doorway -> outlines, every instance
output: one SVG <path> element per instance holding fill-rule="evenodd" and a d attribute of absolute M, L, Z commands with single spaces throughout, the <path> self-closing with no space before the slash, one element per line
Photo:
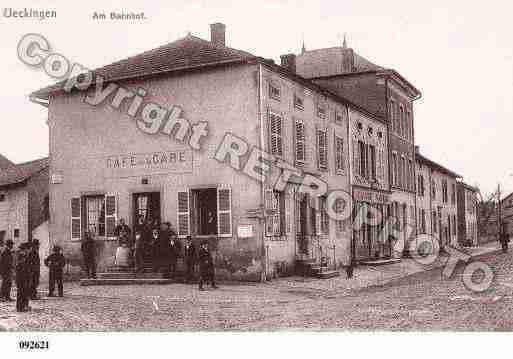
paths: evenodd
<path fill-rule="evenodd" d="M 141 193 L 133 193 L 133 214 L 132 222 L 134 226 L 137 225 L 139 218 L 142 218 L 153 223 L 156 219 L 160 224 L 161 220 L 161 211 L 160 192 L 145 192 Z"/>
<path fill-rule="evenodd" d="M 308 202 L 306 194 L 301 194 L 296 203 L 296 238 L 298 245 L 298 250 L 299 254 L 308 255 L 307 227 L 307 218 Z"/>
<path fill-rule="evenodd" d="M 208 236 L 217 235 L 218 231 L 218 226 L 217 219 L 218 221 L 217 206 L 217 188 L 203 188 L 201 189 L 194 189 L 190 191 L 192 208 L 191 215 L 191 233 L 195 236 Z"/>

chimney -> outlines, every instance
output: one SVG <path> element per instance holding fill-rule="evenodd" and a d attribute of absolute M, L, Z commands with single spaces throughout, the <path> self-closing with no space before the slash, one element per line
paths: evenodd
<path fill-rule="evenodd" d="M 212 23 L 214 24 L 210 24 L 211 32 L 211 42 L 215 45 L 225 46 L 225 31 L 226 27 L 225 24 L 221 23 Z"/>
<path fill-rule="evenodd" d="M 292 73 L 296 74 L 296 55 L 294 54 L 286 54 L 280 56 L 281 62 L 281 66 L 285 68 Z"/>

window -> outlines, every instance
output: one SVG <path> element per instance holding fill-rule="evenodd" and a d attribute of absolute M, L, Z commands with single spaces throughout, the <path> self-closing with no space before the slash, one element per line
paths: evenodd
<path fill-rule="evenodd" d="M 86 219 L 85 227 L 87 230 L 95 234 L 95 236 L 99 236 L 101 237 L 105 236 L 105 196 L 95 196 L 93 197 L 85 197 L 85 204 L 86 214 L 85 221 Z"/>
<path fill-rule="evenodd" d="M 343 121 L 343 117 L 341 112 L 337 111 L 335 111 L 334 118 L 335 116 L 335 121 L 339 123 L 341 123 Z"/>
<path fill-rule="evenodd" d="M 303 98 L 299 96 L 296 94 L 294 94 L 294 106 L 296 109 L 303 110 L 304 108 L 304 102 Z"/>
<path fill-rule="evenodd" d="M 402 106 L 400 106 L 399 115 L 399 133 L 403 138 L 404 136 L 405 129 L 404 126 L 404 111 Z"/>
<path fill-rule="evenodd" d="M 20 236 L 20 229 L 17 229 L 17 228 L 13 230 L 13 237 L 15 238 L 19 238 Z"/>
<path fill-rule="evenodd" d="M 322 130 L 318 129 L 317 132 L 317 136 L 318 158 L 318 165 L 319 169 L 326 170 L 328 167 L 328 145 L 327 130 Z"/>
<path fill-rule="evenodd" d="M 4 243 L 5 240 L 6 232 L 5 230 L 0 230 L 0 244 Z"/>
<path fill-rule="evenodd" d="M 375 146 L 373 145 L 368 145 L 369 153 L 369 159 L 370 173 L 371 179 L 375 180 L 376 178 L 376 153 Z"/>
<path fill-rule="evenodd" d="M 269 97 L 276 100 L 280 100 L 281 92 L 280 88 L 276 85 L 272 83 L 269 83 Z"/>
<path fill-rule="evenodd" d="M 432 180 L 431 183 L 431 191 L 432 199 L 436 199 L 436 184 L 434 180 Z"/>
<path fill-rule="evenodd" d="M 269 113 L 270 144 L 270 150 L 271 154 L 276 156 L 283 157 L 283 121 L 282 117 L 278 114 L 271 111 Z"/>
<path fill-rule="evenodd" d="M 294 128 L 295 150 L 295 158 L 296 164 L 303 165 L 306 159 L 306 152 L 305 131 L 305 127 L 303 122 L 296 120 Z"/>
<path fill-rule="evenodd" d="M 320 104 L 317 104 L 317 116 L 324 119 L 327 117 L 327 111 L 325 106 Z"/>
<path fill-rule="evenodd" d="M 425 209 L 422 209 L 421 212 L 421 233 L 426 233 L 426 213 Z"/>
<path fill-rule="evenodd" d="M 452 223 L 453 227 L 453 235 L 456 235 L 456 217 L 457 216 L 453 215 Z"/>
<path fill-rule="evenodd" d="M 323 196 L 319 198 L 320 206 L 320 225 L 321 233 L 324 234 L 328 234 L 329 232 L 329 217 L 327 211 L 327 197 Z"/>
<path fill-rule="evenodd" d="M 268 212 L 266 215 L 266 232 L 267 236 L 281 236 L 283 233 L 285 216 L 284 215 L 284 193 L 276 190 L 268 190 L 266 198 L 266 208 Z"/>
<path fill-rule="evenodd" d="M 178 209 L 177 213 L 178 235 L 180 238 L 184 238 L 188 235 L 213 235 L 217 234 L 218 237 L 232 237 L 232 202 L 231 189 L 228 187 L 221 186 L 219 187 L 193 189 L 189 190 L 185 189 L 177 192 L 177 199 Z"/>
<path fill-rule="evenodd" d="M 451 204 L 453 204 L 454 205 L 456 201 L 456 187 L 454 183 L 452 184 L 451 185 Z"/>
<path fill-rule="evenodd" d="M 422 174 L 419 174 L 418 177 L 418 190 L 419 196 L 423 197 L 425 195 L 424 178 Z"/>
<path fill-rule="evenodd" d="M 413 125 L 413 120 L 411 111 L 408 111 L 407 114 L 407 119 L 409 126 L 409 139 L 412 140 L 413 140 L 414 136 Z"/>
<path fill-rule="evenodd" d="M 414 191 L 415 181 L 414 172 L 414 168 L 413 161 L 410 159 L 408 160 L 409 164 L 409 173 L 408 171 L 409 184 L 408 189 L 412 191 Z"/>
<path fill-rule="evenodd" d="M 397 176 L 398 172 L 397 153 L 393 153 L 392 158 L 393 162 L 392 181 L 393 186 L 397 186 L 398 184 L 398 180 Z"/>
<path fill-rule="evenodd" d="M 339 214 L 343 213 L 345 206 L 345 202 L 341 198 L 337 198 L 334 204 L 334 207 L 335 213 Z M 338 232 L 344 232 L 346 229 L 346 221 L 344 220 L 337 220 L 336 223 Z"/>
<path fill-rule="evenodd" d="M 448 180 L 444 179 L 442 181 L 442 199 L 443 203 L 447 203 L 448 201 L 448 192 L 447 181 Z"/>
<path fill-rule="evenodd" d="M 394 101 L 392 101 L 390 102 L 389 115 L 389 121 L 391 128 L 392 132 L 396 131 L 395 130 L 394 115 L 395 108 L 395 104 Z"/>
<path fill-rule="evenodd" d="M 433 234 L 436 234 L 437 230 L 437 215 L 436 211 L 432 211 L 432 220 Z"/>
<path fill-rule="evenodd" d="M 6 197 L 4 193 L 0 193 L 0 202 L 4 202 Z"/>
<path fill-rule="evenodd" d="M 335 134 L 335 171 L 339 171 L 340 172 L 344 171 L 344 152 L 343 139 Z"/>
<path fill-rule="evenodd" d="M 367 177 L 367 157 L 366 144 L 362 141 L 358 141 L 359 155 L 360 155 L 359 162 L 360 175 L 363 177 Z"/>

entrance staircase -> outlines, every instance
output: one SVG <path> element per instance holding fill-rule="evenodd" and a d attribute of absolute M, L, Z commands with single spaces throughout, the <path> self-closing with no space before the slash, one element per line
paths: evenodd
<path fill-rule="evenodd" d="M 337 277 L 341 275 L 338 270 L 331 269 L 326 265 L 322 265 L 314 258 L 310 258 L 308 259 L 300 259 L 296 260 L 296 264 L 297 274 L 307 277 L 313 277 L 321 279 L 327 279 Z"/>
<path fill-rule="evenodd" d="M 106 285 L 131 285 L 138 284 L 136 285 L 155 284 L 168 284 L 176 282 L 176 279 L 169 279 L 164 277 L 163 273 L 154 272 L 151 265 L 145 265 L 141 271 L 136 273 L 130 268 L 114 266 L 108 268 L 106 272 L 97 273 L 97 278 L 91 279 L 84 278 L 80 280 L 80 285 L 83 286 Z"/>

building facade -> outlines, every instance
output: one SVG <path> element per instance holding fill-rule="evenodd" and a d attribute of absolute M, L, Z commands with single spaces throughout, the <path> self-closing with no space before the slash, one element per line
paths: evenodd
<path fill-rule="evenodd" d="M 49 161 L 47 157 L 39 160 L 12 165 L 0 172 L 0 240 L 13 240 L 16 246 L 24 242 L 30 241 L 34 238 L 44 241 L 47 238 L 38 238 L 33 236 L 33 231 L 48 220 L 48 165 Z"/>
<path fill-rule="evenodd" d="M 462 177 L 461 176 L 424 156 L 417 151 L 416 156 L 417 194 L 416 202 L 417 210 L 417 234 L 430 234 L 437 240 L 438 244 L 441 249 L 448 245 L 456 246 L 458 243 L 458 229 L 457 220 L 458 216 L 457 199 L 457 179 Z"/>
<path fill-rule="evenodd" d="M 421 97 L 421 92 L 394 70 L 386 69 L 371 62 L 358 54 L 344 42 L 341 47 L 304 51 L 298 58 L 297 72 L 301 75 L 310 79 L 321 86 L 345 97 L 372 113 L 387 125 L 389 172 L 387 181 L 390 185 L 390 214 L 397 219 L 397 227 L 403 235 L 405 242 L 409 241 L 407 227 L 415 227 L 415 167 L 413 102 Z"/>
<path fill-rule="evenodd" d="M 282 66 L 225 45 L 224 24 L 212 24 L 211 42 L 190 35 L 157 49 L 96 70 L 93 85 L 85 91 L 66 92 L 59 84 L 35 92 L 32 96 L 48 105 L 51 162 L 50 201 L 50 235 L 52 242 L 61 245 L 72 263 L 79 263 L 80 243 L 86 230 L 94 233 L 98 241 L 98 263 L 101 270 L 113 265 L 116 246 L 114 228 L 121 217 L 133 228 L 140 217 L 171 223 L 181 239 L 190 235 L 197 241 L 208 240 L 214 250 L 217 273 L 224 278 L 254 280 L 292 272 L 297 258 L 315 258 L 322 263 L 336 267 L 351 262 L 352 227 L 349 220 L 335 220 L 327 215 L 328 192 L 318 191 L 319 187 L 351 193 L 350 179 L 358 180 L 358 186 L 370 193 L 388 193 L 388 141 L 386 124 L 363 108 L 295 74 L 293 58 L 282 57 Z M 103 84 L 115 87 L 100 101 L 94 101 L 102 92 Z M 143 93 L 144 99 L 137 110 L 131 99 Z M 389 199 L 375 196 L 381 205 L 385 205 Z M 200 137 L 195 130 L 204 128 L 206 133 Z M 314 182 L 305 186 L 305 177 Z"/>
<path fill-rule="evenodd" d="M 458 243 L 462 246 L 478 246 L 477 225 L 477 217 L 478 189 L 474 187 L 470 186 L 460 180 L 457 184 L 457 204 L 458 226 Z"/>

